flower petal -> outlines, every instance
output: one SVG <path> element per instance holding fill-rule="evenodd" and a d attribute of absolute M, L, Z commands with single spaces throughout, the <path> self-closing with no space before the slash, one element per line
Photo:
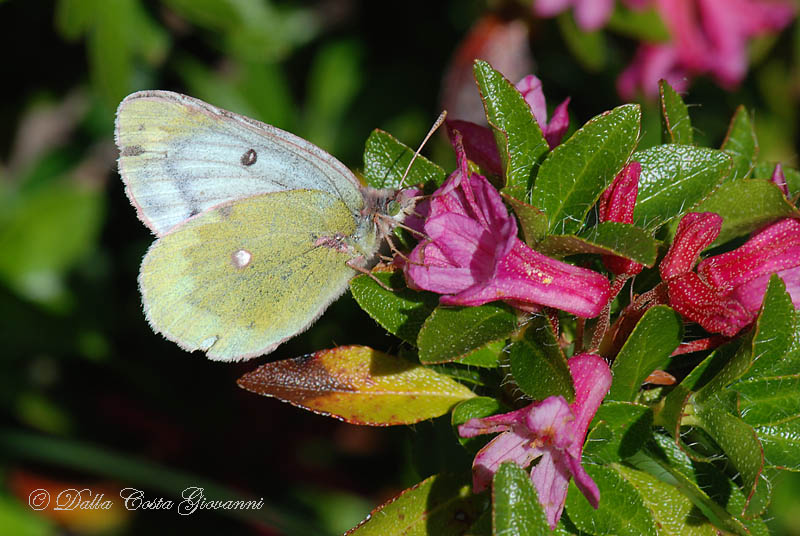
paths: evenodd
<path fill-rule="evenodd" d="M 575 400 L 570 406 L 575 417 L 575 421 L 572 425 L 575 431 L 575 440 L 569 450 L 570 454 L 580 460 L 583 449 L 583 442 L 586 438 L 586 434 L 597 410 L 611 387 L 611 370 L 605 360 L 601 356 L 585 353 L 572 356 L 567 363 L 575 389 Z"/>
<path fill-rule="evenodd" d="M 493 475 L 498 469 L 500 464 L 505 461 L 512 461 L 523 467 L 529 465 L 534 458 L 540 454 L 539 450 L 530 446 L 531 438 L 520 433 L 515 429 L 503 433 L 497 436 L 480 450 L 473 461 L 473 491 L 477 493 L 487 488 L 491 482 Z"/>
<path fill-rule="evenodd" d="M 535 0 L 533 7 L 535 13 L 540 16 L 545 17 L 551 17 L 563 11 L 573 4 L 574 0 Z"/>
<path fill-rule="evenodd" d="M 586 31 L 596 30 L 605 25 L 609 18 L 614 7 L 614 0 L 578 0 L 575 7 L 575 19 L 578 27 Z"/>
<path fill-rule="evenodd" d="M 551 150 L 560 144 L 569 126 L 569 119 L 568 106 L 570 102 L 570 97 L 568 97 L 558 105 L 554 111 L 553 115 L 543 133 Z"/>
<path fill-rule="evenodd" d="M 587 499 L 593 508 L 597 509 L 599 505 L 600 493 L 598 487 L 591 477 L 582 466 L 579 458 L 571 456 L 566 456 L 566 462 L 578 488 Z"/>
<path fill-rule="evenodd" d="M 667 281 L 670 306 L 685 318 L 698 323 L 709 332 L 722 334 L 729 337 L 733 337 L 754 319 L 754 315 L 747 312 L 738 301 L 730 297 L 723 296 L 707 284 L 695 272 L 689 272 Z"/>
<path fill-rule="evenodd" d="M 672 244 L 668 252 L 660 264 L 659 269 L 662 279 L 666 280 L 691 271 L 699 257 L 700 252 L 712 244 L 719 234 L 722 224 L 722 219 L 718 214 L 710 212 L 702 213 L 691 212 L 684 215 L 680 221 Z"/>
<path fill-rule="evenodd" d="M 571 471 L 562 452 L 555 450 L 543 450 L 541 458 L 531 471 L 531 480 L 537 492 L 538 498 L 545 511 L 550 528 L 554 529 L 561 517 L 566 498 Z"/>
<path fill-rule="evenodd" d="M 474 306 L 498 300 L 509 299 L 535 303 L 552 307 L 570 312 L 578 316 L 590 318 L 598 315 L 610 298 L 610 287 L 607 279 L 599 273 L 583 268 L 573 266 L 546 256 L 533 250 L 516 238 L 512 251 L 500 263 L 494 279 L 467 289 L 451 297 L 446 296 L 442 298 L 441 303 L 456 305 Z"/>
<path fill-rule="evenodd" d="M 698 266 L 698 274 L 716 288 L 726 292 L 763 275 L 774 273 L 800 265 L 800 221 L 788 218 L 771 224 L 757 233 L 739 248 L 704 260 Z"/>
<path fill-rule="evenodd" d="M 416 246 L 409 256 L 409 261 L 404 264 L 404 274 L 409 287 L 419 290 L 427 290 L 439 293 L 458 293 L 475 284 L 475 278 L 469 267 L 460 267 L 453 265 L 436 244 L 428 241 Z"/>
<path fill-rule="evenodd" d="M 754 314 L 758 312 L 762 305 L 764 296 L 770 279 L 773 274 L 765 274 L 761 276 L 736 287 L 730 296 L 740 302 L 745 309 Z M 800 267 L 789 268 L 775 273 L 784 281 L 787 291 L 790 295 L 795 308 L 800 308 Z"/>
<path fill-rule="evenodd" d="M 563 450 L 570 446 L 575 440 L 574 427 L 573 422 L 575 418 L 572 410 L 563 397 L 559 396 L 551 396 L 540 402 L 532 404 L 527 414 L 525 424 L 532 434 L 538 437 L 545 445 Z"/>
<path fill-rule="evenodd" d="M 463 135 L 463 144 L 467 157 L 486 171 L 494 175 L 502 175 L 502 164 L 495 140 L 490 128 L 467 121 L 457 120 L 447 120 L 445 123 L 449 132 L 457 130 Z"/>
<path fill-rule="evenodd" d="M 790 200 L 790 193 L 788 189 L 788 186 L 785 175 L 782 168 L 782 166 L 779 162 L 775 167 L 773 173 L 771 177 L 771 181 L 777 185 L 781 190 L 786 198 Z"/>
<path fill-rule="evenodd" d="M 658 80 L 665 79 L 677 92 L 682 92 L 688 87 L 689 75 L 687 70 L 680 62 L 676 47 L 671 44 L 662 44 L 656 45 L 644 44 L 639 47 L 631 63 L 620 75 L 617 81 L 617 91 L 623 99 L 630 100 L 635 98 L 639 89 L 648 97 L 656 97 L 659 91 Z"/>
<path fill-rule="evenodd" d="M 525 99 L 534 117 L 540 128 L 544 131 L 547 125 L 548 116 L 547 111 L 546 100 L 543 91 L 541 80 L 533 74 L 524 77 L 515 86 Z"/>
<path fill-rule="evenodd" d="M 460 437 L 473 437 L 480 435 L 491 433 L 496 433 L 509 430 L 512 425 L 517 424 L 524 424 L 530 409 L 530 405 L 514 411 L 482 418 L 473 418 L 458 427 Z"/>
<path fill-rule="evenodd" d="M 633 213 L 638 191 L 638 183 L 641 171 L 641 166 L 639 162 L 633 161 L 623 168 L 610 185 L 603 193 L 598 202 L 598 217 L 601 222 L 611 221 L 629 224 L 633 223 Z M 618 256 L 604 255 L 601 259 L 608 270 L 617 275 L 636 275 L 642 271 L 643 265 Z"/>

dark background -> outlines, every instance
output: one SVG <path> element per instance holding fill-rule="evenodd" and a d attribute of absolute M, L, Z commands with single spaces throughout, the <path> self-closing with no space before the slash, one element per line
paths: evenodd
<path fill-rule="evenodd" d="M 112 121 L 116 104 L 137 89 L 166 89 L 183 92 L 297 133 L 328 150 L 356 171 L 362 164 L 363 143 L 376 126 L 416 147 L 441 109 L 442 78 L 460 42 L 488 8 L 478 1 L 384 3 L 365 1 L 291 2 L 184 0 L 73 0 L 31 2 L 0 0 L 0 50 L 4 51 L 0 108 L 0 534 L 158 534 L 163 533 L 338 534 L 360 521 L 372 508 L 441 467 L 469 469 L 469 458 L 450 454 L 455 442 L 446 418 L 412 427 L 374 428 L 352 426 L 242 391 L 235 379 L 260 364 L 342 344 L 363 344 L 390 352 L 398 349 L 398 340 L 384 333 L 345 294 L 308 332 L 279 347 L 272 355 L 239 364 L 221 364 L 185 352 L 152 332 L 144 321 L 136 284 L 139 261 L 153 238 L 130 207 L 116 171 Z M 752 73 L 736 92 L 724 92 L 708 80 L 698 79 L 687 96 L 700 142 L 717 146 L 738 103 L 754 111 L 763 158 L 797 165 L 798 40 L 796 24 L 782 35 L 755 43 Z M 631 57 L 635 42 L 626 36 L 608 35 L 604 64 L 592 68 L 569 50 L 553 21 L 530 21 L 525 5 L 491 3 L 497 14 L 523 19 L 531 32 L 526 42 L 551 106 L 570 95 L 573 127 L 620 103 L 614 88 L 615 77 Z M 31 489 L 89 488 L 115 498 L 123 487 L 141 488 L 149 498 L 175 499 L 184 487 L 202 485 L 213 498 L 264 497 L 265 508 L 238 518 L 220 510 L 181 517 L 175 512 L 80 511 L 37 515 L 26 504 Z M 787 477 L 778 487 L 772 524 L 776 532 L 792 533 L 800 483 Z M 657 143 L 659 129 L 656 105 L 645 100 L 644 144 Z M 436 137 L 424 151 L 449 169 L 453 159 L 444 140 Z"/>

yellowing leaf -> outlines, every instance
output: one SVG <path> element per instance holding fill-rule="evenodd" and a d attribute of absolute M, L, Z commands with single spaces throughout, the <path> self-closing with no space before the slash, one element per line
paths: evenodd
<path fill-rule="evenodd" d="M 302 408 L 360 425 L 384 426 L 413 423 L 443 415 L 457 403 L 475 396 L 469 389 L 448 377 L 423 366 L 361 346 L 343 346 L 333 349 L 320 351 L 306 356 L 267 364 L 241 377 L 238 382 L 241 387 L 256 393 L 277 398 Z"/>

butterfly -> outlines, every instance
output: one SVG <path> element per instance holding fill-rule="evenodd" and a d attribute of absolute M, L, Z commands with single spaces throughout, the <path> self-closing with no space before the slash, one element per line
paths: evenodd
<path fill-rule="evenodd" d="M 137 211 L 138 217 L 157 237 L 143 259 L 138 279 L 145 315 L 152 328 L 188 351 L 203 350 L 210 359 L 225 361 L 242 360 L 269 353 L 286 340 L 307 329 L 346 288 L 356 272 L 371 265 L 387 233 L 411 208 L 413 201 L 401 199 L 398 191 L 364 187 L 346 166 L 314 144 L 283 130 L 211 105 L 191 97 L 167 91 L 141 91 L 124 98 L 116 113 L 115 138 L 120 154 L 118 163 L 127 196 Z"/>

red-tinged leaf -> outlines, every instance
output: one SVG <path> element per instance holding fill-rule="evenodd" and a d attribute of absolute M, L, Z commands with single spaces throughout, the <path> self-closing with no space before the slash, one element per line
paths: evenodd
<path fill-rule="evenodd" d="M 355 424 L 381 426 L 415 423 L 445 414 L 457 403 L 475 396 L 468 388 L 446 376 L 423 366 L 361 346 L 342 346 L 301 357 L 266 364 L 240 378 L 237 384 L 251 392 L 277 398 L 308 410 Z"/>

